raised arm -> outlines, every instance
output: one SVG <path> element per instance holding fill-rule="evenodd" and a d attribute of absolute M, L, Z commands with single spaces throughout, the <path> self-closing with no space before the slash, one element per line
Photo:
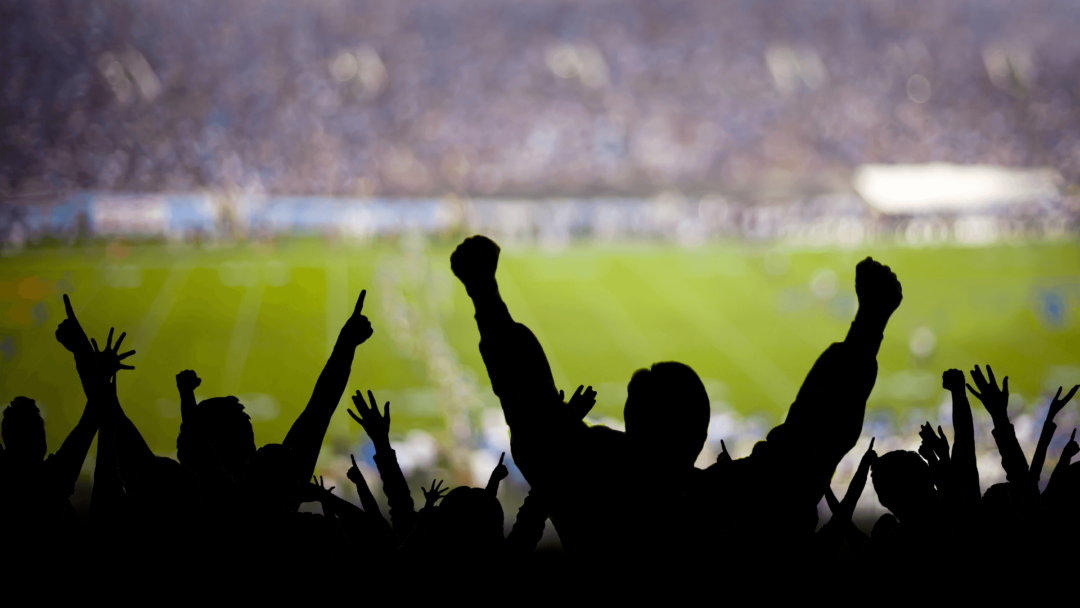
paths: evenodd
<path fill-rule="evenodd" d="M 1065 492 L 1065 488 L 1072 458 L 1076 456 L 1080 451 L 1080 445 L 1076 441 L 1076 429 L 1074 428 L 1069 441 L 1064 448 L 1051 477 L 1043 496 L 1053 504 L 1061 502 L 1058 495 Z"/>
<path fill-rule="evenodd" d="M 816 361 L 803 383 L 784 423 L 772 430 L 767 437 L 770 448 L 784 453 L 789 461 L 798 463 L 799 468 L 813 472 L 810 477 L 800 476 L 806 491 L 805 504 L 817 505 L 836 466 L 846 453 L 853 448 L 862 432 L 866 403 L 875 383 L 878 368 L 876 358 L 886 324 L 902 300 L 902 287 L 893 270 L 868 257 L 856 266 L 855 287 L 860 307 L 843 343 L 833 343 Z"/>
<path fill-rule="evenodd" d="M 384 414 L 380 414 L 373 393 L 369 390 L 370 408 L 358 390 L 352 399 L 359 414 L 348 410 L 351 417 L 362 426 L 375 446 L 376 453 L 374 457 L 383 485 L 383 490 L 387 497 L 390 509 L 390 518 L 394 531 L 400 538 L 404 538 L 416 523 L 416 514 L 414 504 L 408 484 L 401 470 L 388 438 L 390 422 L 389 401 L 384 405 Z"/>
<path fill-rule="evenodd" d="M 970 373 L 979 390 L 977 391 L 969 385 L 966 386 L 980 401 L 991 416 L 994 424 L 993 434 L 1001 456 L 1002 465 L 1006 472 L 1007 481 L 1021 487 L 1028 478 L 1028 463 L 1016 437 L 1014 428 L 1009 420 L 1007 412 L 1009 393 L 1007 375 L 1003 380 L 999 390 L 992 368 L 987 364 L 988 383 L 978 365 Z"/>
<path fill-rule="evenodd" d="M 981 497 L 981 492 L 975 447 L 973 416 L 965 390 L 965 379 L 962 370 L 950 369 L 943 373 L 943 387 L 950 392 L 952 399 L 952 416 L 954 436 L 950 466 L 950 491 L 946 498 L 967 514 L 977 512 Z"/>
<path fill-rule="evenodd" d="M 372 335 L 372 329 L 368 318 L 362 314 L 362 310 L 367 290 L 361 292 L 353 313 L 342 329 L 327 363 L 318 379 L 309 403 L 294 423 L 282 443 L 295 454 L 299 478 L 297 482 L 305 481 L 313 475 L 325 434 L 333 414 L 347 385 L 356 348 Z"/>
<path fill-rule="evenodd" d="M 74 355 L 77 369 L 87 401 L 79 421 L 55 454 L 49 455 L 48 469 L 57 490 L 65 497 L 71 496 L 87 454 L 98 429 L 103 400 L 108 392 L 108 377 L 99 372 L 97 364 L 94 359 L 95 344 L 93 349 L 75 315 L 68 296 L 63 295 L 67 317 L 58 325 L 55 335 L 58 341 Z M 110 346 L 113 333 L 110 329 L 109 340 Z M 123 339 L 122 335 L 117 342 L 117 348 Z M 123 356 L 130 356 L 134 351 Z"/>
<path fill-rule="evenodd" d="M 508 556 L 520 556 L 533 553 L 537 544 L 542 537 L 548 515 L 544 502 L 535 490 L 530 490 L 518 512 L 515 522 L 505 541 Z"/>
<path fill-rule="evenodd" d="M 476 319 L 481 338 L 480 351 L 492 383 L 493 390 L 500 399 L 507 422 L 513 434 L 523 431 L 522 424 L 528 425 L 543 407 L 553 404 L 559 397 L 548 361 L 540 343 L 527 327 L 514 321 L 501 297 L 495 276 L 500 252 L 499 246 L 485 236 L 473 236 L 462 242 L 451 256 L 451 270 L 461 280 L 474 304 Z"/>
<path fill-rule="evenodd" d="M 1049 407 L 1037 447 L 1031 463 L 1028 480 L 1029 485 L 1038 486 L 1047 451 L 1057 426 L 1053 421 L 1056 416 L 1071 399 L 1080 387 L 1078 385 L 1073 387 L 1065 397 L 1061 398 L 1063 387 L 1059 388 Z"/>

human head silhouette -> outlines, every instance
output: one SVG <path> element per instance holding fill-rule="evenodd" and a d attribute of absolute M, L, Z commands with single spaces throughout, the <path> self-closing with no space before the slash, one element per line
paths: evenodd
<path fill-rule="evenodd" d="M 248 461 L 255 452 L 254 435 L 250 420 L 238 398 L 230 396 L 203 400 L 197 405 L 194 412 L 194 420 L 187 420 L 181 427 L 181 431 L 177 439 L 177 457 L 182 464 L 193 467 L 197 470 L 206 465 L 211 457 L 216 457 L 219 464 L 235 479 L 241 478 Z M 191 433 L 185 434 L 183 427 L 188 424 L 198 424 L 213 449 L 213 455 L 209 454 L 202 442 L 193 440 Z"/>
<path fill-rule="evenodd" d="M 880 503 L 888 509 L 902 521 L 906 517 L 918 517 L 932 501 L 935 493 L 929 466 L 916 452 L 897 450 L 879 456 L 873 465 L 871 474 L 874 488 L 877 493 Z"/>
<path fill-rule="evenodd" d="M 498 499 L 492 494 L 483 489 L 468 487 L 459 487 L 446 494 L 437 510 L 438 527 L 437 536 L 439 545 L 449 550 L 475 554 L 490 554 L 498 549 L 503 538 L 504 513 Z"/>
<path fill-rule="evenodd" d="M 260 448 L 253 454 L 243 475 L 241 487 L 249 505 L 257 510 L 265 512 L 287 512 L 295 509 L 298 471 L 292 450 L 282 444 L 269 444 Z"/>
<path fill-rule="evenodd" d="M 0 431 L 4 442 L 6 457 L 18 461 L 26 462 L 41 461 L 46 455 L 47 447 L 43 420 L 34 400 L 21 396 L 15 398 L 4 411 Z"/>
<path fill-rule="evenodd" d="M 660 362 L 652 365 L 650 369 L 639 369 L 633 375 L 628 385 L 624 416 L 627 435 L 638 448 L 647 449 L 653 462 L 662 466 L 692 467 L 706 442 L 711 412 L 708 394 L 698 375 L 687 365 L 676 362 Z"/>

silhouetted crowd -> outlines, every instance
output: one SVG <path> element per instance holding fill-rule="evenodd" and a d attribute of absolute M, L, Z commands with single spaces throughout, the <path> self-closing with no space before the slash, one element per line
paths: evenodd
<path fill-rule="evenodd" d="M 1066 566 L 1051 557 L 1080 538 L 1080 463 L 1069 464 L 1080 449 L 1073 433 L 1041 493 L 1039 483 L 1058 415 L 1080 386 L 1053 397 L 1035 454 L 1024 455 L 1008 416 L 1008 377 L 998 382 L 990 365 L 970 371 L 946 370 L 941 381 L 952 396 L 952 436 L 927 421 L 919 450 L 876 454 L 872 439 L 843 498 L 829 489 L 833 471 L 861 436 L 867 399 L 878 375 L 876 358 L 888 321 L 902 301 L 901 284 L 891 269 L 868 257 L 855 267 L 858 310 L 844 339 L 828 346 L 812 366 L 783 421 L 745 455 L 723 453 L 706 469 L 695 468 L 710 423 L 710 400 L 697 373 L 682 362 L 659 362 L 634 372 L 628 382 L 624 431 L 584 423 L 597 394 L 581 385 L 568 399 L 556 386 L 542 346 L 527 326 L 515 321 L 500 294 L 496 273 L 500 248 L 485 236 L 467 238 L 451 255 L 451 267 L 475 305 L 480 352 L 511 432 L 512 457 L 531 487 L 508 535 L 496 489 L 509 472 L 500 458 L 485 488 L 448 487 L 438 480 L 423 489 L 424 504 L 416 505 L 389 439 L 392 406 L 357 390 L 349 414 L 370 438 L 390 512 L 385 517 L 354 460 L 347 478 L 357 486 L 360 507 L 335 495 L 313 476 L 325 433 L 349 379 L 355 352 L 373 333 L 361 295 L 314 387 L 311 399 L 281 442 L 256 447 L 250 419 L 237 397 L 194 398 L 202 380 L 190 369 L 176 374 L 182 417 L 175 460 L 153 454 L 119 403 L 115 385 L 133 351 L 121 352 L 125 334 L 100 344 L 85 334 L 65 294 L 66 315 L 55 336 L 72 355 L 87 401 L 82 418 L 60 447 L 48 457 L 43 420 L 32 398 L 18 397 L 3 411 L 0 513 L 4 555 L 59 572 L 147 573 L 196 586 L 220 576 L 224 585 L 256 575 L 281 585 L 316 567 L 331 571 L 358 559 L 357 575 L 377 589 L 382 576 L 428 573 L 482 577 L 491 584 L 513 577 L 547 576 L 553 586 L 566 581 L 553 573 L 621 576 L 619 584 L 683 580 L 705 585 L 721 574 L 729 581 L 792 580 L 790 572 L 843 579 L 841 565 L 880 577 L 906 569 L 960 583 L 956 576 L 980 560 L 1002 560 L 1013 578 L 1025 567 Z M 989 411 L 1007 482 L 981 489 L 975 453 L 974 425 L 967 390 Z M 95 433 L 98 437 L 89 517 L 83 527 L 69 500 Z M 865 535 L 851 519 L 868 479 L 888 512 Z M 565 552 L 559 560 L 540 560 L 535 548 L 550 519 Z M 819 528 L 817 505 L 824 497 L 833 516 Z M 320 503 L 323 514 L 297 511 L 302 503 Z"/>

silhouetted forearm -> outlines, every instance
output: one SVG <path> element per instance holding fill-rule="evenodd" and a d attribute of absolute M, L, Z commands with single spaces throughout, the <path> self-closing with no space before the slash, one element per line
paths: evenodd
<path fill-rule="evenodd" d="M 397 461 L 395 451 L 386 447 L 377 449 L 374 459 L 380 474 L 383 485 L 383 490 L 388 499 L 390 520 L 394 531 L 400 538 L 404 538 L 415 525 L 417 517 L 413 500 L 406 480 Z"/>
<path fill-rule="evenodd" d="M 482 285 L 475 285 L 468 291 L 476 310 L 475 316 L 481 337 L 480 351 L 492 383 L 493 390 L 500 399 L 506 420 L 512 431 L 538 412 L 536 405 L 552 403 L 559 398 L 548 361 L 541 345 L 528 327 L 513 320 L 499 293 L 497 283 L 493 280 Z"/>
<path fill-rule="evenodd" d="M 77 481 L 87 454 L 98 429 L 98 418 L 97 411 L 99 407 L 88 401 L 79 422 L 69 434 L 58 451 L 49 457 L 51 470 L 55 476 L 54 481 L 64 497 L 71 496 L 74 492 L 74 486 Z"/>
<path fill-rule="evenodd" d="M 507 552 L 512 555 L 519 555 L 532 553 L 543 534 L 548 516 L 543 502 L 531 492 L 526 497 L 519 511 L 513 528 L 506 538 L 506 544 Z"/>
<path fill-rule="evenodd" d="M 1007 482 L 1019 485 L 1024 483 L 1028 476 L 1028 463 L 1016 437 L 1013 425 L 1006 419 L 997 419 L 992 434 L 1000 452 L 1002 465 L 1006 473 Z"/>
<path fill-rule="evenodd" d="M 971 408 L 964 387 L 960 387 L 959 390 L 951 390 L 953 414 L 954 439 L 950 461 L 950 470 L 952 491 L 964 510 L 977 508 L 981 498 L 981 493 L 975 448 L 974 425 Z"/>
<path fill-rule="evenodd" d="M 1056 430 L 1056 424 L 1048 418 L 1045 422 L 1034 454 L 1031 463 L 1028 476 L 1028 485 L 1037 488 L 1039 482 L 1047 451 Z"/>
<path fill-rule="evenodd" d="M 317 381 L 311 398 L 305 409 L 296 420 L 282 443 L 291 449 L 297 466 L 298 478 L 305 481 L 311 478 L 316 466 L 323 440 L 333 414 L 337 407 L 346 388 L 350 374 L 356 347 L 353 343 L 343 337 L 339 336 L 331 355 Z"/>
<path fill-rule="evenodd" d="M 1051 475 L 1051 477 L 1043 494 L 1043 498 L 1050 503 L 1059 502 L 1059 494 L 1067 492 L 1069 469 L 1071 458 L 1065 457 L 1061 457 L 1058 461 Z"/>
<path fill-rule="evenodd" d="M 91 526 L 101 533 L 110 535 L 116 526 L 120 525 L 121 510 L 126 498 L 119 469 L 115 439 L 116 419 L 119 407 L 114 392 L 103 405 L 105 405 L 98 434 L 98 443 L 95 466 L 89 519 Z"/>

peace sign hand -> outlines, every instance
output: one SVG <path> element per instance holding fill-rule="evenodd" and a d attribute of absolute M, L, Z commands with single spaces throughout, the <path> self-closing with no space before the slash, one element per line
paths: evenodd
<path fill-rule="evenodd" d="M 1062 400 L 1061 395 L 1063 388 L 1060 386 L 1049 408 L 1047 420 L 1050 421 L 1055 417 L 1072 398 L 1080 387 L 1080 385 L 1076 385 L 1070 390 Z"/>

